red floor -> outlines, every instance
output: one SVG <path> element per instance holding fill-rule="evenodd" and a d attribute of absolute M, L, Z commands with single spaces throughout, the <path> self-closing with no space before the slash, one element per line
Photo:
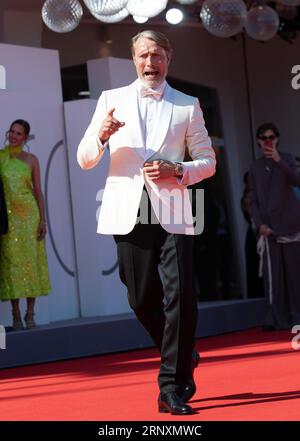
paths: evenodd
<path fill-rule="evenodd" d="M 300 350 L 293 350 L 291 344 L 292 334 L 288 332 L 261 332 L 258 328 L 245 331 L 197 340 L 197 347 L 201 354 L 201 364 L 196 371 L 197 393 L 190 403 L 198 413 L 191 416 L 179 417 L 158 413 L 156 405 L 157 393 L 156 378 L 159 362 L 156 351 L 152 349 L 47 364 L 0 370 L 0 420 L 47 420 L 150 421 L 156 420 L 183 421 L 209 421 L 296 420 L 300 420 Z"/>

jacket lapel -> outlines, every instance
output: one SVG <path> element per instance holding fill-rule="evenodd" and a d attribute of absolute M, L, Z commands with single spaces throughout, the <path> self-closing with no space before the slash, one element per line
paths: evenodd
<path fill-rule="evenodd" d="M 138 103 L 137 86 L 136 81 L 130 85 L 129 85 L 125 93 L 125 97 L 123 97 L 123 101 L 127 103 L 126 106 L 126 113 L 127 117 L 126 120 L 128 133 L 130 133 L 131 145 L 134 146 L 141 157 L 144 158 L 145 150 L 145 143 L 142 130 L 142 124 L 139 111 Z"/>

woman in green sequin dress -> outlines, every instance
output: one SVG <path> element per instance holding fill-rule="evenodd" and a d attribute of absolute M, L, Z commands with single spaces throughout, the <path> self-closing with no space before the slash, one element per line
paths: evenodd
<path fill-rule="evenodd" d="M 0 151 L 0 174 L 3 184 L 8 216 L 8 232 L 1 235 L 0 258 L 0 300 L 5 301 L 10 300 L 12 304 L 13 328 L 17 330 L 24 328 L 19 307 L 19 298 L 27 298 L 27 311 L 24 319 L 28 329 L 35 327 L 34 315 L 35 297 L 49 294 L 50 286 L 46 253 L 45 248 L 45 240 L 46 228 L 43 195 L 41 190 L 39 162 L 36 156 L 22 150 L 22 146 L 28 137 L 30 130 L 29 124 L 23 120 L 16 120 L 12 124 L 8 132 L 9 145 Z"/>

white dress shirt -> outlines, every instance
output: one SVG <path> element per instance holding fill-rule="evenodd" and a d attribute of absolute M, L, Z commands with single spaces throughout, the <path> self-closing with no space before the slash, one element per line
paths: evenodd
<path fill-rule="evenodd" d="M 160 113 L 160 109 L 162 105 L 162 101 L 166 84 L 166 79 L 160 86 L 153 88 L 148 89 L 154 90 L 162 94 L 159 100 L 152 96 L 141 96 L 141 89 L 145 87 L 141 81 L 138 78 L 136 82 L 137 90 L 137 98 L 138 102 L 139 114 L 142 130 L 143 140 L 144 138 L 145 155 L 149 146 L 148 141 L 151 133 L 154 129 L 155 125 L 155 119 Z M 178 181 L 181 182 L 183 177 L 178 179 Z M 185 173 L 184 166 L 181 162 L 184 171 Z"/>
<path fill-rule="evenodd" d="M 152 96 L 148 96 L 142 97 L 140 92 L 142 87 L 145 87 L 142 82 L 138 79 L 136 83 L 137 87 L 137 96 L 139 112 L 145 148 L 145 152 L 146 154 L 149 138 L 149 134 L 154 130 L 155 122 L 155 118 L 159 113 L 162 103 L 163 94 L 166 84 L 165 80 L 159 87 L 153 88 L 155 91 L 159 91 L 162 95 L 159 100 Z"/>

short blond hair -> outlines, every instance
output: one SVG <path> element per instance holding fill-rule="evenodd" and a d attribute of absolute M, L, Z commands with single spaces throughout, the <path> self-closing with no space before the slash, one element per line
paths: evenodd
<path fill-rule="evenodd" d="M 133 57 L 135 53 L 135 45 L 140 38 L 146 38 L 153 41 L 159 46 L 163 48 L 167 53 L 167 54 L 171 54 L 172 50 L 170 42 L 168 38 L 162 33 L 157 31 L 151 30 L 145 30 L 140 32 L 133 37 L 132 38 L 131 43 L 132 41 L 131 49 Z"/>

